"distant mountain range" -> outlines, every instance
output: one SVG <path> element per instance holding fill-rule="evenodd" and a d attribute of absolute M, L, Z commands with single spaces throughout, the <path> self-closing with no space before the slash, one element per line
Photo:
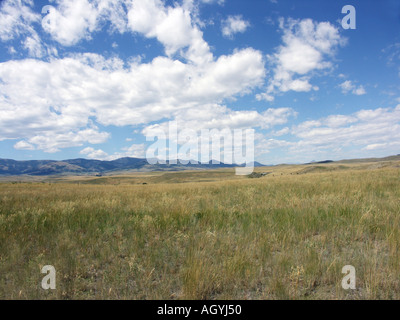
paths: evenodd
<path fill-rule="evenodd" d="M 208 164 L 191 164 L 183 165 L 178 160 L 178 164 L 172 164 L 171 163 L 150 165 L 146 159 L 134 158 L 127 157 L 109 161 L 78 159 L 64 160 L 60 161 L 54 160 L 38 160 L 20 161 L 9 159 L 0 159 L 0 175 L 29 175 L 36 176 L 59 175 L 100 175 L 119 172 L 130 171 L 146 172 L 155 171 L 177 171 L 203 169 L 213 169 L 241 167 L 245 165 L 229 164 L 212 164 L 211 160 Z M 336 161 L 330 160 L 306 163 L 309 165 L 316 164 L 327 164 L 331 163 L 346 164 L 360 162 L 400 161 L 400 155 L 383 158 L 355 159 Z M 258 162 L 253 162 L 254 167 L 260 167 L 267 166 Z"/>
<path fill-rule="evenodd" d="M 20 161 L 8 159 L 0 159 L 0 175 L 34 175 L 38 176 L 51 175 L 84 175 L 88 174 L 99 175 L 120 171 L 139 171 L 143 172 L 150 171 L 177 171 L 199 169 L 206 169 L 229 168 L 237 167 L 244 165 L 226 164 L 222 163 L 218 164 L 212 164 L 211 161 L 207 164 L 192 164 L 182 165 L 178 160 L 178 164 L 171 164 L 168 162 L 165 164 L 160 164 L 150 165 L 146 159 L 134 158 L 122 158 L 111 161 L 107 161 L 82 159 L 75 159 L 59 161 L 53 160 L 38 160 Z M 264 165 L 257 162 L 253 162 L 255 167 Z"/>

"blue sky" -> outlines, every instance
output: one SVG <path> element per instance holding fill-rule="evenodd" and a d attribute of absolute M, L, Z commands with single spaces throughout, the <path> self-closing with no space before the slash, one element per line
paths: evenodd
<path fill-rule="evenodd" d="M 374 1 L 370 0 L 333 1 L 325 0 L 194 0 L 172 1 L 150 0 L 55 0 L 51 1 L 3 0 L 0 4 L 0 157 L 22 160 L 86 158 L 108 160 L 126 156 L 143 157 L 150 143 L 145 137 L 167 128 L 169 121 L 177 121 L 180 130 L 225 129 L 240 129 L 253 128 L 255 132 L 255 159 L 265 164 L 296 163 L 317 160 L 386 156 L 400 153 L 400 3 L 395 0 Z M 356 29 L 343 29 L 341 8 L 352 4 L 356 10 Z"/>

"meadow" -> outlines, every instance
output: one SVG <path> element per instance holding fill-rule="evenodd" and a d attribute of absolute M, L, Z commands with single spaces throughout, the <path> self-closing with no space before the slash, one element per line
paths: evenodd
<path fill-rule="evenodd" d="M 270 174 L 258 179 L 235 176 L 232 169 L 171 173 L 153 173 L 99 177 L 70 177 L 23 181 L 3 181 L 0 185 L 0 299 L 275 299 L 400 299 L 400 161 L 383 165 L 363 163 L 341 165 L 283 166 L 256 169 Z M 53 265 L 56 270 L 57 289 L 44 291 L 40 284 L 44 275 L 39 272 L 44 265 Z M 353 265 L 356 270 L 356 290 L 344 290 L 341 285 L 344 265 Z"/>

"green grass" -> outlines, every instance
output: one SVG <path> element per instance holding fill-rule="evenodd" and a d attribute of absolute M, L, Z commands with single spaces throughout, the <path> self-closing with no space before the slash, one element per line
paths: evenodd
<path fill-rule="evenodd" d="M 208 173 L 212 182 L 178 183 L 164 183 L 207 179 L 204 172 L 175 174 L 146 176 L 133 179 L 135 184 L 104 184 L 113 177 L 102 177 L 99 184 L 57 183 L 0 183 L 0 299 L 400 299 L 400 168 L 329 170 L 298 174 L 304 167 L 289 167 L 259 179 L 236 178 L 231 180 L 224 174 Z M 39 286 L 43 275 L 40 271 L 43 265 L 54 265 L 57 272 L 57 289 L 46 291 Z M 346 265 L 354 265 L 357 273 L 357 289 L 348 291 L 341 288 L 342 268 Z M 137 185 L 141 180 L 154 182 L 148 185 Z"/>

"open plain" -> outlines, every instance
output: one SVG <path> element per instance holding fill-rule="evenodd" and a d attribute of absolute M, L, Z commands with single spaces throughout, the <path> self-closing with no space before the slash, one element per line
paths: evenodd
<path fill-rule="evenodd" d="M 234 169 L 173 172 L 127 173 L 99 177 L 2 177 L 0 187 L 0 299 L 367 299 L 400 299 L 400 160 L 395 157 L 384 161 L 355 161 L 300 165 L 287 165 L 256 168 L 258 172 L 269 173 L 261 178 L 234 175 Z M 39 286 L 43 276 L 40 271 L 44 265 L 53 265 L 56 270 L 57 289 L 45 291 Z M 344 290 L 341 285 L 344 265 L 353 265 L 356 270 L 356 290 Z"/>

